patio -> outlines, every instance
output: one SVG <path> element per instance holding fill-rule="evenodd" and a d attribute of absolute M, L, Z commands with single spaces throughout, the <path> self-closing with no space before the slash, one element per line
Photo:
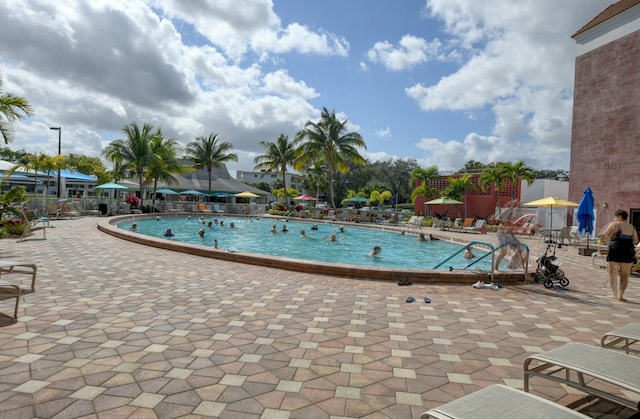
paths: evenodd
<path fill-rule="evenodd" d="M 605 270 L 592 267 L 591 260 L 572 249 L 557 254 L 571 283 L 568 291 L 547 290 L 540 284 L 509 285 L 497 291 L 466 286 L 417 284 L 401 288 L 394 282 L 358 280 L 243 265 L 137 245 L 98 232 L 95 218 L 54 221 L 45 241 L 0 241 L 1 258 L 38 263 L 37 291 L 21 300 L 18 323 L 0 326 L 0 386 L 1 418 L 153 417 L 282 418 L 417 418 L 423 411 L 497 382 L 522 389 L 522 361 L 528 354 L 549 350 L 570 341 L 597 345 L 602 334 L 640 317 L 640 280 L 632 276 L 624 304 L 611 299 Z M 533 393 L 579 410 L 595 418 L 627 418 L 632 412 L 549 382 L 532 380 Z M 468 241 L 478 237 L 468 234 L 422 229 Z M 528 239 L 534 257 L 543 243 Z M 9 312 L 10 302 L 1 303 L 0 311 Z M 414 303 L 405 303 L 406 296 L 416 297 Z M 430 305 L 421 301 L 426 295 L 432 299 Z M 495 234 L 482 237 L 495 240 Z"/>

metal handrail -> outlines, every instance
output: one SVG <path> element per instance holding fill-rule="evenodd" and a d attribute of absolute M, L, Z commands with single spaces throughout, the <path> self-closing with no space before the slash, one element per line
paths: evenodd
<path fill-rule="evenodd" d="M 491 263 L 490 278 L 493 283 L 495 267 L 495 252 L 503 248 L 509 244 L 507 243 L 502 244 L 497 247 L 490 243 L 481 241 L 474 240 L 465 244 L 463 247 L 432 268 L 436 270 L 447 262 L 462 253 L 468 248 L 474 245 L 481 245 L 487 247 L 490 251 L 480 256 L 463 268 L 461 269 L 465 270 L 471 267 L 475 264 L 488 257 L 491 256 Z M 525 273 L 528 272 L 529 257 L 527 257 L 525 261 L 524 268 Z M 524 247 L 528 255 L 530 255 L 530 248 L 524 243 L 518 243 Z"/>

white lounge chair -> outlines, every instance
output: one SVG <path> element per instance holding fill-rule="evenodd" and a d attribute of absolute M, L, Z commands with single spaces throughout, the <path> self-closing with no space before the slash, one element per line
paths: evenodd
<path fill-rule="evenodd" d="M 640 392 L 640 358 L 605 348 L 572 342 L 547 352 L 531 355 L 525 359 L 523 364 L 524 374 L 523 385 L 525 393 L 530 391 L 530 377 L 541 377 L 570 386 L 586 393 L 595 395 L 631 408 L 635 410 L 639 408 Z M 616 392 L 610 390 L 612 386 L 624 390 Z M 635 397 L 630 394 L 635 392 Z M 603 387 L 602 383 L 608 384 Z"/>
<path fill-rule="evenodd" d="M 433 409 L 428 410 L 421 415 L 420 419 L 434 418 L 439 419 L 500 419 L 505 418 L 534 419 L 547 418 L 562 419 L 581 418 L 585 419 L 590 417 L 563 406 L 534 395 L 502 385 L 492 385 Z"/>
<path fill-rule="evenodd" d="M 601 347 L 624 351 L 627 353 L 631 353 L 640 354 L 640 343 L 635 347 L 630 347 L 633 345 L 640 342 L 640 323 L 630 323 L 622 327 L 606 333 L 602 337 L 600 343 Z"/>

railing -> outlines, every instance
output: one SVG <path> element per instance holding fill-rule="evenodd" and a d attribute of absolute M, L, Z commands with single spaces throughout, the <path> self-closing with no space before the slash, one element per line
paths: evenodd
<path fill-rule="evenodd" d="M 467 249 L 475 245 L 481 245 L 491 250 L 477 257 L 461 270 L 466 270 L 470 268 L 474 265 L 490 256 L 491 258 L 491 265 L 490 276 L 492 283 L 494 278 L 495 264 L 495 252 L 509 245 L 507 242 L 496 247 L 491 243 L 475 240 L 465 244 L 462 248 L 455 252 L 451 255 L 432 268 L 436 270 L 447 262 L 462 253 Z M 523 246 L 528 256 L 530 253 L 530 249 L 525 243 L 519 243 L 519 246 Z M 528 272 L 529 257 L 527 257 L 524 262 L 524 271 Z"/>

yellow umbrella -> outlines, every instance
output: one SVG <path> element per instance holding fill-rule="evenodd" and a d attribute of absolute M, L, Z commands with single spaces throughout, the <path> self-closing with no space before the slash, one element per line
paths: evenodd
<path fill-rule="evenodd" d="M 252 193 L 248 191 L 243 191 L 245 192 L 238 193 L 234 195 L 235 197 L 246 198 L 258 198 L 259 196 L 259 195 Z"/>
<path fill-rule="evenodd" d="M 523 206 L 550 207 L 550 220 L 551 220 L 549 228 L 552 229 L 552 215 L 553 207 L 577 207 L 580 205 L 577 203 L 560 198 L 551 196 L 552 197 L 547 197 L 537 200 L 522 204 Z"/>

